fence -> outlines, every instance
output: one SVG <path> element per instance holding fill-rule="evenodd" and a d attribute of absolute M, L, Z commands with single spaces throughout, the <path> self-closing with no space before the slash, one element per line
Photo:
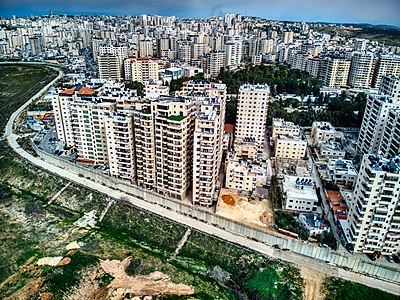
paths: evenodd
<path fill-rule="evenodd" d="M 40 158 L 52 164 L 70 171 L 92 180 L 103 184 L 111 188 L 117 189 L 138 198 L 154 204 L 157 204 L 182 214 L 226 230 L 235 234 L 270 245 L 277 245 L 282 249 L 287 249 L 296 253 L 337 265 L 339 267 L 343 267 L 351 269 L 356 272 L 373 276 L 393 282 L 400 283 L 400 273 L 398 269 L 383 265 L 367 261 L 361 258 L 322 248 L 274 233 L 254 228 L 238 222 L 215 214 L 176 200 L 170 199 L 127 183 L 121 180 L 104 175 L 95 170 L 86 168 L 49 154 L 34 147 Z"/>

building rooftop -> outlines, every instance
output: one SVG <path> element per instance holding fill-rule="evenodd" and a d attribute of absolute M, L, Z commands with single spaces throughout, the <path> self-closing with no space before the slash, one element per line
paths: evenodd
<path fill-rule="evenodd" d="M 330 122 L 320 121 L 314 121 L 312 125 L 313 129 L 314 127 L 320 130 L 327 131 L 334 131 L 335 129 L 331 123 Z"/>
<path fill-rule="evenodd" d="M 289 128 L 294 129 L 298 129 L 301 127 L 298 125 L 296 125 L 292 122 L 285 121 L 283 118 L 273 118 L 273 127 L 282 128 Z"/>
<path fill-rule="evenodd" d="M 338 174 L 357 175 L 357 172 L 353 165 L 352 161 L 350 160 L 336 159 L 330 159 L 328 163 L 328 170 L 336 174 Z"/>
<path fill-rule="evenodd" d="M 257 85 L 249 84 L 244 84 L 240 86 L 239 91 L 262 91 L 269 92 L 270 90 L 269 86 L 266 84 L 255 84 Z"/>
<path fill-rule="evenodd" d="M 235 132 L 234 131 L 234 126 L 235 128 L 234 124 L 225 124 L 224 127 L 224 132 L 231 133 Z"/>
<path fill-rule="evenodd" d="M 399 155 L 394 156 L 388 159 L 384 158 L 380 155 L 367 154 L 369 167 L 370 166 L 371 167 L 373 171 L 378 171 L 391 173 L 396 174 L 400 174 L 400 152 Z"/>
<path fill-rule="evenodd" d="M 285 175 L 283 183 L 283 191 L 289 195 L 293 197 L 298 198 L 315 199 L 316 202 L 318 199 L 315 188 L 315 185 L 312 177 L 301 177 Z"/>
<path fill-rule="evenodd" d="M 320 144 L 321 148 L 321 149 L 325 150 L 334 151 L 343 151 L 343 148 L 341 144 L 337 142 L 329 141 L 325 141 Z"/>

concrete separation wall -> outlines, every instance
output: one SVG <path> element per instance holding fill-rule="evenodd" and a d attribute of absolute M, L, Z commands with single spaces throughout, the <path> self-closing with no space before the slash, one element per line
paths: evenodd
<path fill-rule="evenodd" d="M 162 196 L 130 184 L 121 180 L 104 175 L 95 170 L 86 168 L 55 156 L 49 154 L 35 147 L 36 151 L 40 158 L 54 165 L 75 173 L 82 177 L 98 182 L 111 188 L 120 190 L 135 197 L 166 208 L 206 223 L 226 230 L 230 232 L 271 246 L 275 245 L 281 249 L 289 250 L 302 255 L 324 261 L 337 266 L 351 269 L 356 272 L 384 279 L 393 282 L 400 283 L 400 273 L 398 269 L 368 261 L 363 259 L 346 253 L 342 253 L 322 248 L 271 232 L 260 230 L 221 216 L 212 213 L 197 207 L 171 199 Z"/>

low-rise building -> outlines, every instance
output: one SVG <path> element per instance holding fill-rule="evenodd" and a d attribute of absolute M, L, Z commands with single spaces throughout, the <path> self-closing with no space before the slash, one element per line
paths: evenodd
<path fill-rule="evenodd" d="M 300 126 L 296 125 L 292 122 L 285 121 L 284 119 L 280 118 L 273 118 L 272 127 L 272 138 L 276 138 L 279 135 L 286 135 L 299 136 L 300 134 Z"/>
<path fill-rule="evenodd" d="M 345 187 L 349 189 L 353 188 L 357 179 L 357 172 L 351 160 L 337 159 L 331 159 L 328 163 L 326 171 L 327 176 L 326 180 L 336 185 Z"/>
<path fill-rule="evenodd" d="M 328 225 L 322 216 L 323 215 L 310 213 L 308 214 L 299 214 L 299 219 L 300 223 L 304 225 L 304 226 L 309 232 L 311 236 L 323 233 L 324 232 L 329 232 L 330 230 L 329 226 Z"/>
<path fill-rule="evenodd" d="M 277 135 L 275 141 L 275 156 L 278 158 L 300 159 L 304 159 L 306 152 L 307 146 L 307 142 L 302 140 L 299 136 L 283 135 Z"/>
<path fill-rule="evenodd" d="M 339 142 L 335 142 L 331 140 L 330 141 L 326 141 L 319 144 L 318 152 L 320 160 L 321 159 L 341 159 L 345 157 L 346 153 L 342 146 Z"/>
<path fill-rule="evenodd" d="M 336 133 L 335 129 L 330 122 L 316 121 L 312 123 L 312 130 L 311 135 L 312 143 L 315 145 L 321 142 L 333 140 L 335 140 Z"/>
<path fill-rule="evenodd" d="M 285 175 L 284 180 L 282 184 L 283 188 L 284 206 L 285 210 L 304 212 L 316 212 L 318 208 L 318 198 L 316 192 L 315 184 L 312 177 L 303 177 L 291 176 Z"/>

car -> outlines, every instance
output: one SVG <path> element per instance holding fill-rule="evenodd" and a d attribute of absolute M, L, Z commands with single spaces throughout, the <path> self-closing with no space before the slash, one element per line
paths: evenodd
<path fill-rule="evenodd" d="M 376 261 L 376 258 L 374 254 L 370 253 L 366 254 L 366 256 L 372 261 Z"/>
<path fill-rule="evenodd" d="M 346 249 L 351 255 L 352 253 L 353 255 L 354 251 L 353 245 L 348 245 L 347 244 Z"/>
<path fill-rule="evenodd" d="M 386 256 L 386 259 L 389 261 L 387 262 L 393 263 L 394 261 L 394 260 L 392 255 L 388 255 L 390 256 Z"/>
<path fill-rule="evenodd" d="M 330 247 L 326 244 L 321 244 L 320 242 L 319 247 L 324 248 L 328 248 Z"/>
<path fill-rule="evenodd" d="M 393 259 L 395 263 L 400 263 L 400 258 L 396 255 L 392 255 Z"/>

